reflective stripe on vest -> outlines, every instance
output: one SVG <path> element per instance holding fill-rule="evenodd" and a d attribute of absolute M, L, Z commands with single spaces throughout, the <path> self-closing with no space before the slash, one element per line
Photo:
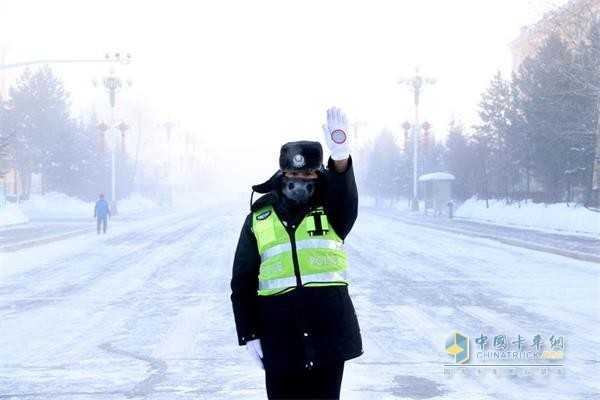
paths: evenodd
<path fill-rule="evenodd" d="M 340 282 L 346 280 L 346 271 L 342 271 L 338 272 L 328 272 L 305 275 L 301 276 L 303 284 L 331 282 Z M 294 277 L 275 279 L 272 280 L 259 282 L 259 290 L 276 289 L 282 289 L 296 286 L 296 278 Z"/>
<path fill-rule="evenodd" d="M 337 242 L 333 240 L 315 239 L 308 239 L 296 242 L 296 249 L 306 249 L 311 248 L 315 249 L 322 248 L 327 248 L 337 250 L 343 250 L 343 244 Z M 263 262 L 273 257 L 283 253 L 292 251 L 291 244 L 288 243 L 286 244 L 277 245 L 264 251 L 261 255 L 261 261 Z"/>
<path fill-rule="evenodd" d="M 304 286 L 325 286 L 346 284 L 346 255 L 343 250 L 343 242 L 330 226 L 322 206 L 308 212 L 294 232 L 296 255 L 300 276 L 300 283 Z M 270 205 L 253 213 L 252 229 L 257 241 L 258 249 L 261 259 L 258 294 L 263 296 L 277 294 L 296 287 L 297 281 L 294 269 L 294 257 L 290 235 Z"/>

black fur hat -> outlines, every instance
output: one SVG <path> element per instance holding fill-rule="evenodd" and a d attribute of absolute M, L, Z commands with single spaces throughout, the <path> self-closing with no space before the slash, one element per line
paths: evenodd
<path fill-rule="evenodd" d="M 319 142 L 311 141 L 297 141 L 295 142 L 288 142 L 281 147 L 279 162 L 280 170 L 286 172 L 298 172 L 323 171 L 323 152 L 321 144 Z"/>

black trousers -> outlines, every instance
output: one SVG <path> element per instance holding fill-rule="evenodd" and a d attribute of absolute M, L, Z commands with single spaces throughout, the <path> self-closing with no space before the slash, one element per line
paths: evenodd
<path fill-rule="evenodd" d="M 101 229 L 101 225 L 102 225 L 103 233 L 106 233 L 107 223 L 107 217 L 103 217 L 105 218 L 97 218 L 97 233 L 99 234 Z"/>
<path fill-rule="evenodd" d="M 339 399 L 344 367 L 344 362 L 337 364 L 329 365 L 309 370 L 293 373 L 274 373 L 266 372 L 266 386 L 268 399 L 276 399 L 280 400 L 285 399 Z"/>

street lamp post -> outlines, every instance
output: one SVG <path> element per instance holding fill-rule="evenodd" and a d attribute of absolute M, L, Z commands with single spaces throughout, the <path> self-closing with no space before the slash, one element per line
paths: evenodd
<path fill-rule="evenodd" d="M 109 101 L 111 110 L 110 114 L 109 133 L 111 140 L 111 213 L 115 216 L 118 212 L 116 198 L 116 137 L 115 114 L 116 95 L 123 86 L 122 80 L 114 75 L 114 70 L 110 69 L 110 75 L 102 79 L 102 84 L 109 95 Z M 93 79 L 93 83 L 97 88 L 98 84 L 97 81 Z M 131 87 L 131 81 L 127 80 L 128 87 Z"/>
<path fill-rule="evenodd" d="M 399 84 L 405 84 L 410 87 L 411 87 L 414 93 L 414 99 L 415 111 L 413 127 L 413 188 L 412 211 L 418 211 L 419 207 L 417 193 L 417 181 L 418 149 L 419 127 L 420 127 L 418 115 L 418 108 L 421 91 L 426 84 L 435 84 L 436 80 L 434 79 L 422 77 L 419 73 L 419 69 L 415 68 L 415 75 L 411 78 L 397 80 Z"/>

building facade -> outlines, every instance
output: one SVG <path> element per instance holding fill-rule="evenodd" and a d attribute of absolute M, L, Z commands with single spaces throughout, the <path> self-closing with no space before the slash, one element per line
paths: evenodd
<path fill-rule="evenodd" d="M 568 47 L 575 47 L 584 40 L 590 28 L 591 24 L 600 20 L 600 0 L 571 0 L 563 6 L 545 14 L 541 20 L 530 26 L 523 27 L 519 36 L 509 44 L 512 55 L 512 71 L 517 73 L 521 65 L 527 58 L 535 56 L 550 34 L 558 34 Z M 596 143 L 592 182 L 592 198 L 590 203 L 600 208 L 600 99 L 597 104 Z"/>
<path fill-rule="evenodd" d="M 593 20 L 600 15 L 600 1 L 596 0 L 570 0 L 567 4 L 555 10 L 546 13 L 541 20 L 534 24 L 529 26 L 522 27 L 519 36 L 509 44 L 512 55 L 512 68 L 513 72 L 518 72 L 520 66 L 525 59 L 535 56 L 539 48 L 543 46 L 547 37 L 553 33 L 558 33 L 568 46 L 574 46 L 579 43 L 587 32 Z"/>

